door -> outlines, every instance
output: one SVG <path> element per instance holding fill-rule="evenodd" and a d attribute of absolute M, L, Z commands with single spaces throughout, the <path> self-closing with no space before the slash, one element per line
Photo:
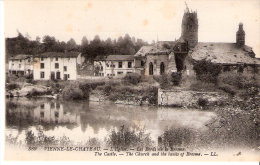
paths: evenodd
<path fill-rule="evenodd" d="M 163 62 L 161 62 L 160 67 L 160 75 L 164 74 L 165 72 L 165 66 Z"/>
<path fill-rule="evenodd" d="M 54 80 L 55 78 L 55 73 L 53 72 L 51 72 L 51 80 Z"/>
<path fill-rule="evenodd" d="M 149 75 L 153 75 L 153 63 L 151 61 L 149 64 Z"/>
<path fill-rule="evenodd" d="M 68 75 L 66 74 L 64 74 L 64 80 L 67 80 L 68 79 Z"/>
<path fill-rule="evenodd" d="M 60 79 L 60 72 L 56 72 L 56 79 Z"/>

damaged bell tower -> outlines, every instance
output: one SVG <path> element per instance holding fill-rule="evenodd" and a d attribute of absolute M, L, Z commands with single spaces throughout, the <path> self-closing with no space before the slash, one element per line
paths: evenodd
<path fill-rule="evenodd" d="M 182 23 L 182 29 L 181 38 L 186 41 L 188 42 L 188 44 L 189 48 L 193 48 L 197 45 L 198 41 L 198 23 L 197 12 L 193 11 L 190 11 L 186 3 L 186 8 L 185 12 L 183 16 Z"/>

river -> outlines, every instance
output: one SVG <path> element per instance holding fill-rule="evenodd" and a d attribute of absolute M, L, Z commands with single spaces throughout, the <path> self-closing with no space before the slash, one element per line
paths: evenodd
<path fill-rule="evenodd" d="M 96 138 L 100 140 L 104 140 L 112 130 L 119 130 L 121 126 L 122 126 L 137 130 L 144 129 L 146 133 L 150 133 L 152 140 L 156 140 L 167 128 L 175 127 L 176 128 L 189 128 L 200 131 L 204 131 L 208 128 L 204 125 L 217 115 L 213 112 L 193 109 L 173 108 L 142 106 L 121 105 L 108 102 L 69 101 L 63 101 L 40 98 L 35 99 L 21 98 L 14 98 L 10 99 L 6 98 L 6 136 L 11 135 L 17 138 L 18 141 L 24 141 L 26 132 L 30 130 L 34 132 L 41 129 L 45 135 L 52 136 L 58 138 L 64 136 L 75 142 L 83 142 L 91 138 Z"/>

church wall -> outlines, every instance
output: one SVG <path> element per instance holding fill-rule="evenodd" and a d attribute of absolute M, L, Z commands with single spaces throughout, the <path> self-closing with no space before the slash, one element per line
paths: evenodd
<path fill-rule="evenodd" d="M 153 65 L 153 75 L 160 75 L 160 66 L 161 62 L 163 62 L 165 66 L 165 73 L 167 73 L 168 68 L 169 56 L 165 54 L 166 55 L 146 55 L 147 60 L 146 58 L 145 71 L 145 76 L 149 76 L 149 64 L 152 63 Z"/>

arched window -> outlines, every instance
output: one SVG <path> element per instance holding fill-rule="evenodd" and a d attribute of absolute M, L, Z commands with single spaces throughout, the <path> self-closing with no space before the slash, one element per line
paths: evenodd
<path fill-rule="evenodd" d="M 153 63 L 151 61 L 149 64 L 149 75 L 153 75 Z"/>
<path fill-rule="evenodd" d="M 160 67 L 160 75 L 164 74 L 165 72 L 165 66 L 163 62 L 161 62 Z"/>

